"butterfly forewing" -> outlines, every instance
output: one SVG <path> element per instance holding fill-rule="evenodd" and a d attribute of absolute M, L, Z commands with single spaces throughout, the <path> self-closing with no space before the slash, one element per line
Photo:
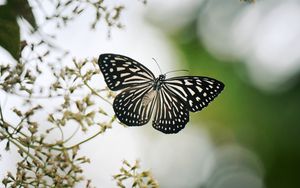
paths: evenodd
<path fill-rule="evenodd" d="M 104 76 L 106 82 L 109 88 L 114 91 L 142 84 L 147 83 L 154 80 L 155 78 L 152 72 L 147 68 L 141 64 L 134 60 L 128 57 L 120 55 L 114 54 L 101 54 L 99 57 L 98 63 L 100 67 L 100 69 Z"/>
<path fill-rule="evenodd" d="M 152 93 L 152 89 L 151 85 L 147 85 L 143 84 L 143 85 L 127 89 L 123 91 L 119 94 L 116 97 L 113 103 L 113 107 L 116 115 L 119 120 L 123 123 L 129 126 L 140 126 L 145 124 L 150 120 L 152 113 L 156 97 L 156 93 Z M 150 96 L 153 98 L 148 99 L 149 94 L 154 94 Z"/>
<path fill-rule="evenodd" d="M 182 77 L 177 77 L 166 79 L 164 83 L 167 88 L 167 90 L 173 93 L 179 97 L 184 101 L 188 109 L 193 112 L 199 111 L 205 107 L 223 90 L 224 86 L 225 85 L 221 82 L 212 78 L 207 77 L 193 76 L 186 76 Z"/>
<path fill-rule="evenodd" d="M 155 115 L 153 122 L 153 127 L 158 130 L 168 134 L 172 133 L 176 133 L 183 129 L 189 120 L 189 112 L 184 103 L 180 98 L 171 92 L 168 91 L 165 87 L 166 86 L 162 86 L 160 90 L 158 92 Z"/>

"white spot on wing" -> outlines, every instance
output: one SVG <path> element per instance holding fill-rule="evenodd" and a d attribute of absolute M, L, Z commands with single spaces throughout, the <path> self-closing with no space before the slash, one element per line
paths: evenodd
<path fill-rule="evenodd" d="M 126 69 L 123 67 L 117 67 L 117 71 L 121 71 Z"/>
<path fill-rule="evenodd" d="M 192 90 L 193 89 L 188 88 L 188 90 L 192 96 L 196 93 Z"/>
<path fill-rule="evenodd" d="M 201 87 L 197 86 L 196 85 L 196 89 L 201 93 L 203 89 Z"/>
<path fill-rule="evenodd" d="M 120 57 L 116 57 L 113 59 L 121 61 L 125 61 L 126 60 Z"/>
<path fill-rule="evenodd" d="M 130 75 L 130 73 L 123 73 L 119 76 L 124 77 Z"/>
<path fill-rule="evenodd" d="M 193 83 L 188 80 L 184 80 L 184 84 L 187 85 L 193 85 Z"/>
<path fill-rule="evenodd" d="M 130 71 L 135 72 L 139 71 L 141 69 L 137 67 L 133 68 L 129 68 Z"/>
<path fill-rule="evenodd" d="M 207 80 L 206 81 L 206 82 L 212 85 L 214 84 L 214 82 Z"/>
<path fill-rule="evenodd" d="M 189 100 L 189 105 L 192 106 L 193 105 L 193 101 L 191 100 Z"/>

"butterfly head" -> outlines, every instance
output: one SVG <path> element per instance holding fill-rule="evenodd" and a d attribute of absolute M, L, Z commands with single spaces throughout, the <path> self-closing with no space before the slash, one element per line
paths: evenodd
<path fill-rule="evenodd" d="M 160 76 L 159 74 L 158 81 L 164 81 L 166 78 L 166 74 L 161 74 Z"/>
<path fill-rule="evenodd" d="M 162 75 L 159 75 L 159 77 L 155 79 L 154 83 L 153 81 L 153 89 L 155 90 L 159 90 L 160 89 L 163 82 L 166 78 L 166 75 L 164 74 L 160 74 Z"/>

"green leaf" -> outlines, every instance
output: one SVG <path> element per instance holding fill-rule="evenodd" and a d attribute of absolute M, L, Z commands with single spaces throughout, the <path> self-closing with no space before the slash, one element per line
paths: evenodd
<path fill-rule="evenodd" d="M 7 6 L 9 5 L 2 5 L 4 6 L 0 6 L 0 46 L 1 46 L 5 49 L 17 60 L 19 59 L 19 55 L 20 33 L 19 26 L 16 19 L 16 14 Z"/>
<path fill-rule="evenodd" d="M 20 53 L 20 31 L 19 26 L 17 22 L 17 18 L 18 16 L 23 18 L 28 21 L 35 30 L 37 26 L 34 15 L 30 6 L 27 0 L 9 0 L 6 5 L 0 6 L 0 46 L 1 46 L 7 50 L 16 60 L 18 60 Z"/>
<path fill-rule="evenodd" d="M 16 15 L 22 17 L 28 21 L 35 30 L 37 27 L 36 21 L 34 15 L 32 11 L 32 9 L 29 4 L 27 0 L 9 0 L 7 4 L 10 8 L 11 9 L 15 12 Z"/>

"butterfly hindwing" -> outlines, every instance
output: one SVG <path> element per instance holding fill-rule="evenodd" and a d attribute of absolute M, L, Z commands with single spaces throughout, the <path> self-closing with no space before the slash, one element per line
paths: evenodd
<path fill-rule="evenodd" d="M 147 68 L 145 66 L 130 58 L 125 56 L 114 54 L 101 54 L 99 57 L 98 63 L 100 67 L 100 69 L 104 76 L 107 85 L 111 90 L 115 91 L 138 85 L 149 82 L 154 80 L 155 78 L 152 72 Z"/>
<path fill-rule="evenodd" d="M 116 97 L 113 103 L 113 108 L 118 119 L 123 123 L 129 126 L 140 126 L 145 124 L 150 120 L 152 113 L 156 96 L 154 92 L 152 98 L 147 100 L 147 95 L 152 94 L 151 92 L 152 88 L 151 85 L 144 84 L 137 87 L 130 88 L 123 91 L 119 94 Z"/>
<path fill-rule="evenodd" d="M 162 132 L 167 134 L 176 133 L 183 129 L 189 120 L 189 112 L 186 106 L 182 100 L 177 96 L 171 92 L 168 91 L 165 87 L 166 86 L 162 86 L 160 90 L 158 92 L 158 97 L 156 105 L 156 109 L 154 118 L 153 123 L 153 127 L 158 130 Z"/>
<path fill-rule="evenodd" d="M 189 110 L 190 111 L 194 112 L 202 110 L 205 107 L 222 91 L 224 87 L 223 83 L 215 79 L 207 77 L 193 76 L 185 76 L 181 77 L 175 77 L 167 79 L 166 79 L 164 83 L 170 92 L 172 92 L 181 98 L 186 104 Z"/>

